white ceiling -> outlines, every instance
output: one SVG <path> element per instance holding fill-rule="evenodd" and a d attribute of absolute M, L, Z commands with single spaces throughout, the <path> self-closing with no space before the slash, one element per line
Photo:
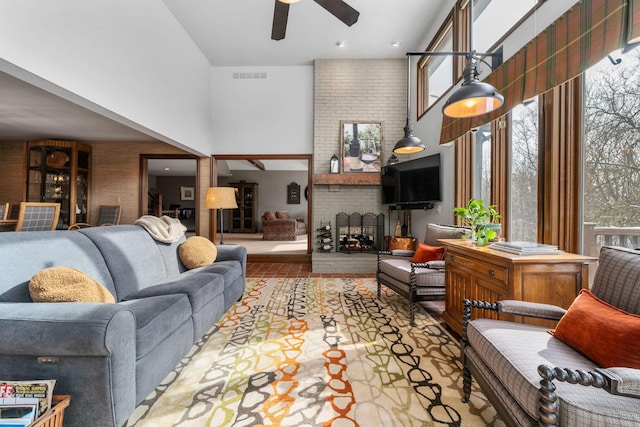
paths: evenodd
<path fill-rule="evenodd" d="M 347 0 L 349 4 L 360 12 L 359 21 L 349 28 L 312 0 L 303 0 L 290 6 L 286 38 L 280 41 L 270 40 L 275 0 L 164 0 L 165 3 L 213 66 L 282 66 L 308 64 L 318 58 L 403 58 L 407 50 L 415 50 L 431 26 L 440 24 L 432 21 L 443 7 L 450 4 L 451 0 Z M 8 75 L 0 72 L 0 139 L 11 140 L 54 138 L 88 141 L 123 140 L 150 140 L 154 138 Z M 336 46 L 337 41 L 343 41 L 347 44 L 342 49 Z M 397 48 L 390 45 L 395 41 L 401 42 Z"/>
<path fill-rule="evenodd" d="M 443 7 L 452 3 L 448 0 L 345 0 L 348 4 L 360 12 L 358 21 L 349 28 L 313 0 L 302 0 L 290 6 L 285 40 L 276 41 L 270 40 L 275 0 L 234 0 L 230 1 L 196 0 L 164 0 L 164 2 L 213 66 L 276 66 L 312 64 L 315 58 L 402 58 L 407 50 L 416 50 L 432 25 L 441 25 L 433 21 Z M 336 45 L 338 41 L 345 41 L 345 46 L 341 48 Z M 392 42 L 400 42 L 399 46 L 393 47 Z"/>

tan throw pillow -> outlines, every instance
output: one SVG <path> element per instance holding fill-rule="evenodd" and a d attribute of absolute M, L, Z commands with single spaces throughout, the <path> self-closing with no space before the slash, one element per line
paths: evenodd
<path fill-rule="evenodd" d="M 208 265 L 214 262 L 217 256 L 217 249 L 213 243 L 205 237 L 199 236 L 193 236 L 188 238 L 185 242 L 180 245 L 178 250 L 180 259 L 187 269 L 192 269 Z"/>
<path fill-rule="evenodd" d="M 61 266 L 56 266 L 43 269 L 32 277 L 29 283 L 29 290 L 31 297 L 34 302 L 82 302 L 115 303 L 114 297 L 106 288 L 84 273 L 72 268 Z"/>
<path fill-rule="evenodd" d="M 266 211 L 263 216 L 264 220 L 270 221 L 271 220 L 275 220 L 277 219 L 275 214 L 274 213 L 270 211 Z"/>

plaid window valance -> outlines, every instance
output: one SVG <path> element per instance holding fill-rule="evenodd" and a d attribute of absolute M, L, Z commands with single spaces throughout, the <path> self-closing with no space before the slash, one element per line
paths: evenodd
<path fill-rule="evenodd" d="M 505 98 L 503 106 L 490 114 L 466 119 L 455 119 L 443 116 L 440 144 L 447 143 L 466 133 L 472 128 L 477 127 L 507 113 L 522 101 L 543 93 L 577 76 L 613 51 L 624 46 L 627 40 L 640 39 L 640 0 L 583 0 L 570 9 L 536 37 L 489 75 L 485 81 L 493 85 Z"/>

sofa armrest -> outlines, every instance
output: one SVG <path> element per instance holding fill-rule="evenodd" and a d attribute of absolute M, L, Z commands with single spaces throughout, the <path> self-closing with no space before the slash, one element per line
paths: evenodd
<path fill-rule="evenodd" d="M 135 362 L 135 354 L 135 318 L 133 312 L 118 304 L 80 303 L 76 302 L 64 303 L 29 303 L 0 303 L 0 354 L 28 355 L 85 356 L 107 356 L 121 351 L 130 352 Z"/>
<path fill-rule="evenodd" d="M 545 319 L 558 320 L 566 313 L 566 309 L 554 305 L 514 300 L 503 300 L 497 302 L 497 310 L 499 313 L 519 315 L 528 317 L 532 317 Z"/>
<path fill-rule="evenodd" d="M 554 380 L 590 387 L 601 388 L 611 394 L 640 398 L 640 370 L 629 368 L 598 368 L 588 372 L 566 368 L 553 367 L 546 365 L 538 365 L 538 372 L 541 377 L 539 392 L 539 425 L 554 426 L 558 423 L 558 409 L 556 387 L 553 383 Z"/>
<path fill-rule="evenodd" d="M 244 263 L 246 262 L 247 252 L 246 247 L 239 245 L 235 245 L 230 244 L 226 245 L 216 245 L 217 252 L 216 261 L 221 261 L 236 260 Z"/>
<path fill-rule="evenodd" d="M 246 278 L 247 251 L 246 247 L 239 245 L 216 245 L 217 252 L 216 261 L 239 261 L 242 267 L 243 277 Z"/>

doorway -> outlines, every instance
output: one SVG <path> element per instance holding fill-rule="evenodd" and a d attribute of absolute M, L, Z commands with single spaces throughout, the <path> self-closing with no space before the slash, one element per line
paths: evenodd
<path fill-rule="evenodd" d="M 199 174 L 200 166 L 198 157 L 189 155 L 174 155 L 140 154 L 140 215 L 168 216 L 179 219 L 187 228 L 187 235 L 194 235 L 199 234 L 198 208 L 199 202 Z"/>
<path fill-rule="evenodd" d="M 247 244 L 249 260 L 256 262 L 288 262 L 311 263 L 312 231 L 310 227 L 312 223 L 312 155 L 279 154 L 259 155 L 244 155 L 212 155 L 212 161 L 214 174 L 213 179 L 214 185 L 229 186 L 245 185 L 249 183 L 256 184 L 258 202 L 256 206 L 257 229 L 245 234 L 246 240 L 257 240 L 261 243 L 254 250 L 251 244 Z M 262 217 L 265 211 L 275 212 L 279 210 L 289 211 L 292 217 L 304 220 L 306 227 L 306 247 L 294 255 L 287 251 L 295 242 L 263 240 Z M 290 185 L 299 186 L 299 200 L 287 198 Z M 232 212 L 225 210 L 225 242 L 228 238 L 227 224 L 231 225 Z M 243 238 L 242 234 L 237 234 L 238 238 Z"/>

